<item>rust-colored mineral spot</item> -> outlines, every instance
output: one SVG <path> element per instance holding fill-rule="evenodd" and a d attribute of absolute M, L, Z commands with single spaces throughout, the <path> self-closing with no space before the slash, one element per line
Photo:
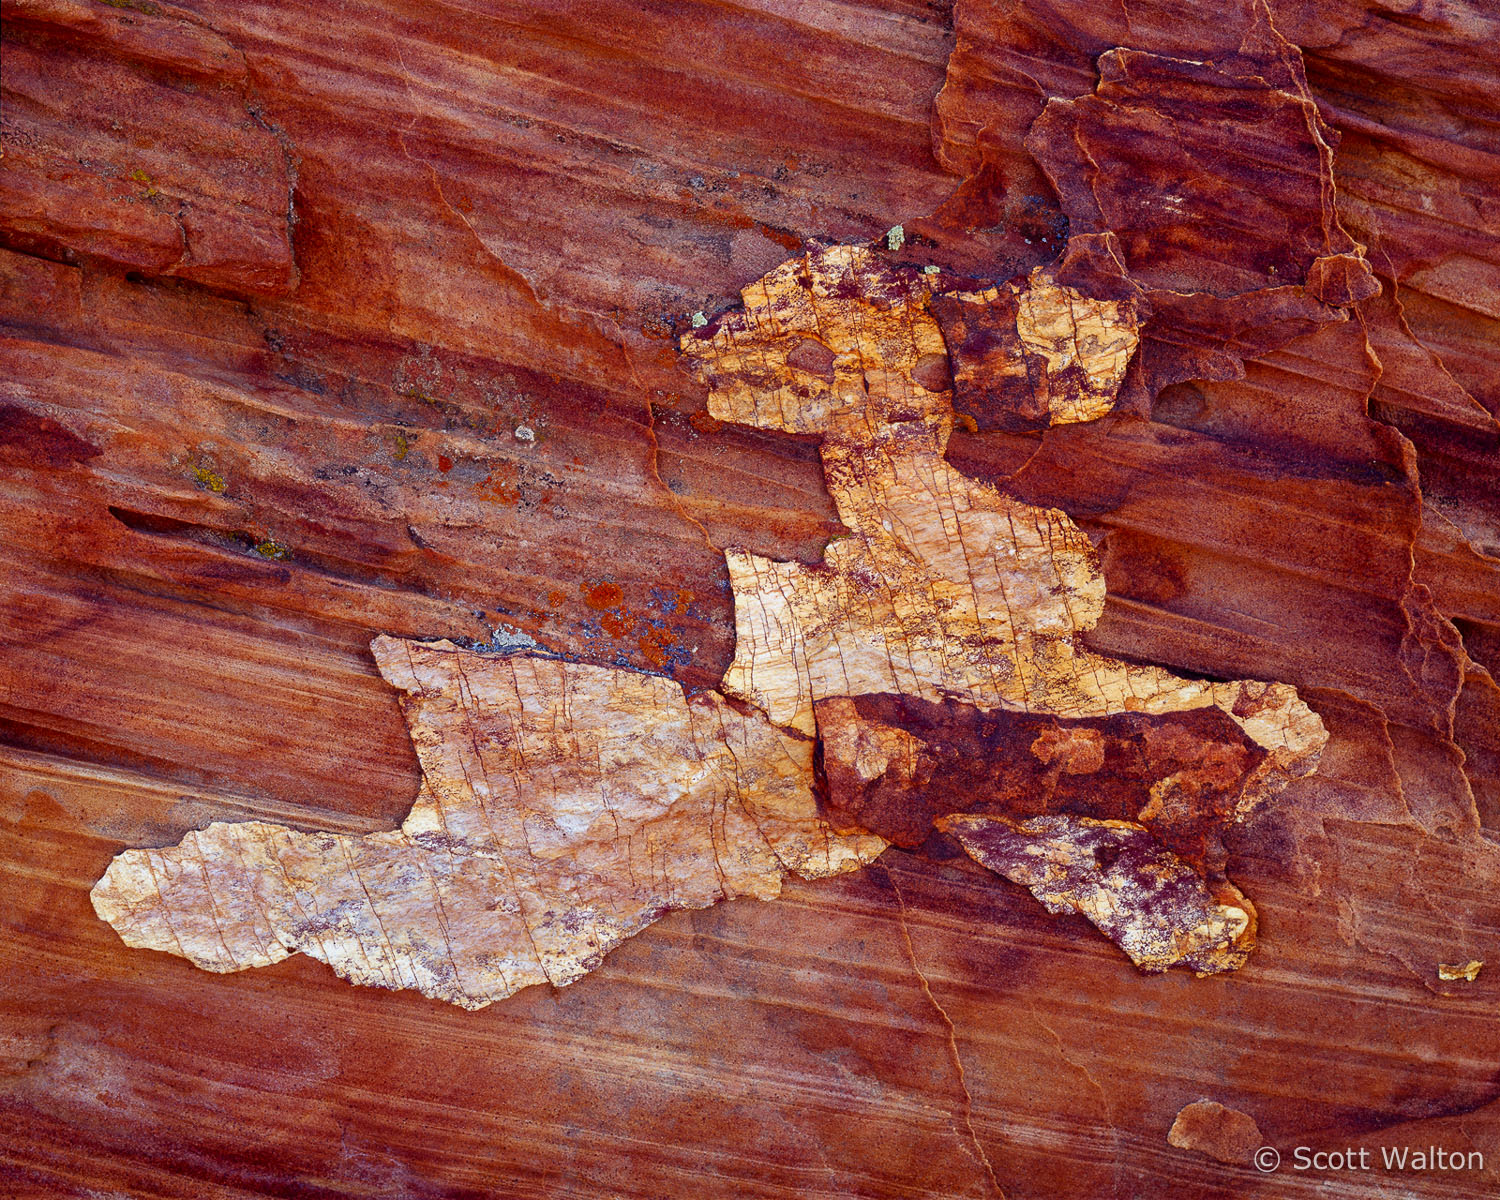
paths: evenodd
<path fill-rule="evenodd" d="M 984 413 L 992 427 L 1017 430 L 1093 420 L 1112 412 L 1128 364 L 1138 344 L 1138 322 L 1134 300 L 1095 300 L 1059 283 L 1044 268 L 1036 268 L 1025 282 L 933 297 L 929 307 L 940 326 L 952 363 L 953 385 L 965 411 Z"/>
<path fill-rule="evenodd" d="M 594 967 L 611 948 L 674 909 L 704 907 L 730 897 L 774 898 L 787 870 L 814 879 L 858 867 L 884 849 L 877 836 L 838 833 L 819 817 L 811 790 L 812 745 L 734 709 L 715 694 L 691 698 L 667 679 L 529 656 L 490 657 L 443 643 L 427 645 L 380 637 L 372 648 L 384 676 L 399 689 L 424 773 L 422 788 L 400 831 L 358 836 L 301 832 L 265 822 L 215 823 L 170 848 L 129 850 L 118 856 L 91 893 L 95 909 L 131 946 L 170 951 L 214 972 L 266 965 L 301 951 L 358 984 L 410 989 L 469 1008 L 482 1007 L 535 983 L 569 984 Z"/>
<path fill-rule="evenodd" d="M 1266 772 L 1271 756 L 1223 711 L 1213 707 L 1159 715 L 1125 713 L 1105 718 L 1073 720 L 1001 710 L 986 712 L 961 702 L 938 704 L 907 697 L 876 695 L 820 701 L 816 711 L 830 802 L 840 815 L 900 846 L 920 847 L 936 819 L 959 811 L 1018 819 L 1057 814 L 1138 822 L 1165 846 L 1200 870 L 1215 871 L 1223 867 L 1222 832 L 1280 787 Z"/>

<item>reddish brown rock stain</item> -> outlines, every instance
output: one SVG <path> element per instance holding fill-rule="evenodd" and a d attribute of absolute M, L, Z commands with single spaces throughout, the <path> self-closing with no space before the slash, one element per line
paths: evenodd
<path fill-rule="evenodd" d="M 622 603 L 623 595 L 619 585 L 612 583 L 604 582 L 585 588 L 585 601 L 590 608 L 600 611 L 618 608 Z"/>
<path fill-rule="evenodd" d="M 0 405 L 0 461 L 53 468 L 66 466 L 98 457 L 102 452 L 99 448 L 52 419 L 15 404 Z"/>
<path fill-rule="evenodd" d="M 498 468 L 488 474 L 476 487 L 475 492 L 478 498 L 484 501 L 512 507 L 518 505 L 521 499 L 521 494 L 518 484 L 501 478 L 501 469 Z"/>

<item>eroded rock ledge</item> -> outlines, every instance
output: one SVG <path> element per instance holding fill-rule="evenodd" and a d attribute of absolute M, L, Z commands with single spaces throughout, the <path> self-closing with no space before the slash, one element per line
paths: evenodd
<path fill-rule="evenodd" d="M 889 267 L 866 247 L 817 246 L 745 289 L 745 307 L 684 340 L 685 359 L 708 382 L 713 417 L 784 432 L 818 434 L 828 487 L 847 531 L 814 567 L 728 552 L 736 603 L 737 653 L 718 693 L 689 696 L 667 679 L 523 654 L 503 657 L 382 637 L 371 647 L 386 679 L 400 689 L 425 783 L 401 830 L 358 837 L 297 831 L 269 823 L 215 824 L 166 849 L 124 851 L 93 890 L 94 907 L 131 945 L 177 952 L 207 970 L 231 971 L 306 952 L 356 983 L 409 989 L 476 1009 L 534 983 L 569 984 L 665 912 L 739 896 L 776 897 L 785 871 L 813 879 L 864 865 L 893 840 L 916 845 L 934 828 L 951 834 L 979 862 L 1031 890 L 1052 910 L 1079 910 L 1145 969 L 1232 970 L 1254 946 L 1254 908 L 1223 875 L 1222 830 L 1315 763 L 1326 738 L 1320 719 L 1284 684 L 1195 681 L 1095 654 L 1076 641 L 1101 615 L 1105 583 L 1087 538 L 1064 513 L 1021 503 L 952 469 L 942 457 L 956 418 L 947 350 L 934 306 L 986 329 L 989 375 L 1027 383 L 1015 397 L 1025 419 L 1053 423 L 1093 419 L 1109 409 L 1137 342 L 1132 303 L 1091 299 L 1039 270 L 1022 284 L 936 296 L 934 273 Z M 814 738 L 820 740 L 832 804 L 814 798 Z M 1111 786 L 1075 783 L 1101 771 Z"/>

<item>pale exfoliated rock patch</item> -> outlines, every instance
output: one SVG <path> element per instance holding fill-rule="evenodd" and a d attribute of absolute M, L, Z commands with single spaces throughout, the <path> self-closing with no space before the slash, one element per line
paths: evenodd
<path fill-rule="evenodd" d="M 886 267 L 870 249 L 829 245 L 783 264 L 743 291 L 744 308 L 683 339 L 683 354 L 709 387 L 709 412 L 721 420 L 788 432 L 819 434 L 827 488 L 850 535 L 830 541 L 823 564 L 808 566 L 731 551 L 726 555 L 735 595 L 737 650 L 722 689 L 761 707 L 776 723 L 814 733 L 816 701 L 829 697 L 889 693 L 1075 718 L 1221 707 L 1270 755 L 1263 769 L 1268 783 L 1308 773 L 1327 738 L 1321 722 L 1287 685 L 1246 682 L 1219 683 L 1182 679 L 1159 667 L 1126 664 L 1091 652 L 1075 640 L 1100 620 L 1105 581 L 1087 537 L 1064 512 L 1021 503 L 949 467 L 943 457 L 955 420 L 943 336 L 929 308 L 934 294 L 930 276 Z M 1026 292 L 1030 345 L 1053 344 L 1043 359 L 1100 387 L 1118 385 L 1134 343 L 1134 316 L 1127 307 L 1090 302 L 1034 279 Z M 1064 340 L 1060 331 L 1077 314 L 1087 315 L 1090 335 Z"/>
<path fill-rule="evenodd" d="M 1027 887 L 1051 913 L 1077 912 L 1101 930 L 1143 970 L 1157 972 L 1181 965 L 1205 974 L 1237 969 L 1254 947 L 1255 916 L 1253 907 L 1231 884 L 1220 884 L 1218 896 L 1211 893 L 1201 876 L 1134 822 L 1061 816 L 1041 817 L 1019 822 L 992 816 L 957 815 L 939 819 L 937 827 L 953 835 L 974 860 L 1012 881 Z"/>
<path fill-rule="evenodd" d="M 212 825 L 167 848 L 128 850 L 118 856 L 91 893 L 95 909 L 132 946 L 170 951 L 214 972 L 266 965 L 297 951 L 318 958 L 355 983 L 418 991 L 469 1008 L 479 1008 L 535 983 L 569 984 L 593 968 L 611 948 L 673 909 L 702 907 L 733 897 L 775 898 L 787 870 L 812 879 L 856 868 L 878 854 L 886 843 L 869 834 L 837 832 L 819 817 L 811 789 L 813 745 L 735 709 L 717 694 L 689 697 L 671 680 L 532 656 L 501 657 L 380 637 L 372 646 L 383 675 L 399 689 L 424 774 L 423 787 L 401 830 L 361 836 L 302 832 L 262 822 Z"/>

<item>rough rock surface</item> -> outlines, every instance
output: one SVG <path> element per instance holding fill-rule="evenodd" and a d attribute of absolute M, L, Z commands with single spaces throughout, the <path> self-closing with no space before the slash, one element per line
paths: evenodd
<path fill-rule="evenodd" d="M 1264 1137 L 1252 1117 L 1214 1101 L 1196 1101 L 1185 1106 L 1178 1114 L 1168 1132 L 1168 1141 L 1173 1146 L 1206 1154 L 1220 1162 L 1236 1166 L 1249 1165 L 1256 1150 L 1264 1145 Z"/>
<path fill-rule="evenodd" d="M 851 535 L 829 551 L 821 571 L 729 553 L 739 627 L 725 690 L 759 706 L 743 717 L 715 692 L 685 708 L 679 684 L 516 654 L 497 666 L 450 645 L 440 652 L 382 637 L 372 647 L 387 679 L 407 692 L 424 787 L 398 834 L 306 836 L 268 823 L 216 824 L 169 849 L 125 851 L 90 894 L 95 909 L 132 946 L 173 952 L 215 972 L 267 965 L 302 950 L 358 983 L 407 988 L 476 1008 L 533 983 L 570 984 L 664 912 L 743 895 L 776 896 L 783 866 L 812 879 L 861 865 L 885 848 L 853 803 L 833 801 L 854 823 L 842 837 L 819 818 L 813 796 L 813 746 L 781 731 L 822 734 L 824 771 L 908 785 L 888 806 L 946 810 L 943 787 L 873 762 L 856 707 L 837 708 L 834 735 L 817 728 L 818 706 L 888 688 L 909 699 L 957 698 L 976 717 L 996 708 L 1067 718 L 1069 735 L 1093 733 L 1074 718 L 1148 717 L 1217 706 L 1252 743 L 1229 805 L 1194 793 L 1214 769 L 1214 744 L 1197 745 L 1187 722 L 1172 727 L 1194 760 L 1156 779 L 1134 808 L 1180 840 L 1182 826 L 1219 830 L 1314 765 L 1328 737 L 1319 719 L 1285 685 L 1195 683 L 1076 650 L 1074 640 L 1102 611 L 1102 579 L 1080 533 L 1065 516 L 1010 502 L 941 462 L 954 417 L 925 273 L 887 271 L 860 247 L 834 246 L 789 261 L 747 290 L 748 308 L 682 344 L 709 381 L 713 417 L 823 436 L 821 451 L 833 499 Z M 1203 973 L 1240 967 L 1253 944 L 1253 909 L 1212 904 L 1206 878 L 1139 824 L 1048 816 L 1017 823 L 977 816 L 937 822 L 982 864 L 1031 889 L 1051 911 L 1081 910 L 1145 970 L 1184 964 Z M 1058 423 L 1108 412 L 1135 344 L 1128 309 L 1090 299 L 1035 273 L 1023 291 L 961 293 L 962 303 L 1000 306 L 1012 334 L 1009 354 L 991 355 L 991 371 L 1032 377 Z M 1076 774 L 1105 767 L 1043 737 L 1027 750 Z M 974 758 L 1006 751 L 995 739 L 973 739 L 965 749 Z M 872 726 L 877 740 L 910 737 L 897 727 Z M 1100 878 L 1094 860 L 1112 836 L 1109 867 Z M 1038 853 L 1062 872 L 1026 870 Z"/>
<path fill-rule="evenodd" d="M 831 697 L 893 693 L 926 699 L 959 698 L 983 710 L 1003 707 L 1070 717 L 1101 717 L 1122 711 L 1160 713 L 1214 705 L 1231 714 L 1288 774 L 1306 774 L 1326 738 L 1320 722 L 1285 686 L 1188 681 L 1163 670 L 1109 660 L 1077 644 L 1076 635 L 1095 626 L 1103 610 L 1105 585 L 1087 539 L 1065 513 L 1020 503 L 955 471 L 943 460 L 954 422 L 942 335 L 927 306 L 930 276 L 886 270 L 867 249 L 840 245 L 791 260 L 745 290 L 745 308 L 684 339 L 684 351 L 709 386 L 708 410 L 716 419 L 794 433 L 818 433 L 827 487 L 847 534 L 832 541 L 821 563 L 779 562 L 731 549 L 728 561 L 736 613 L 735 658 L 724 678 L 725 691 L 757 705 L 775 722 L 813 734 L 816 702 Z M 1116 305 L 1079 299 L 1059 301 L 1086 310 L 1094 328 L 1080 327 L 1077 353 L 1042 372 L 1058 389 L 1075 372 L 1074 396 L 1111 395 L 1123 374 L 1129 326 Z M 1027 296 L 1056 292 L 1055 285 L 1033 279 Z M 821 369 L 801 367 L 816 350 Z M 1011 365 L 1025 361 L 1018 345 Z"/>
<path fill-rule="evenodd" d="M 1165 848 L 1141 824 L 1052 815 L 1018 822 L 1001 817 L 951 816 L 940 819 L 937 828 L 953 834 L 973 858 L 1014 882 L 1026 886 L 1052 913 L 1077 912 L 1099 928 L 1143 970 L 1159 972 L 1182 964 L 1202 975 L 1242 967 L 1254 943 L 1254 909 L 1232 885 L 1224 884 L 1213 894 L 1197 872 Z"/>
<path fill-rule="evenodd" d="M 437 6 L 433 4 L 143 3 L 4 8 L 0 355 L 0 1191 L 34 1197 L 340 1195 L 1235 1197 L 1465 1197 L 1493 1190 L 1500 1130 L 1500 763 L 1499 228 L 1494 5 L 1336 0 L 778 3 Z M 1294 686 L 1330 734 L 1318 767 L 1225 834 L 1226 874 L 1256 901 L 1259 947 L 1237 973 L 1141 975 L 1109 942 L 935 840 L 834 880 L 787 880 L 776 904 L 733 902 L 667 915 L 571 988 L 530 988 L 482 1012 L 350 986 L 304 955 L 227 978 L 127 946 L 91 909 L 87 892 L 122 849 L 173 844 L 215 822 L 257 821 L 360 837 L 399 825 L 422 776 L 399 704 L 368 655 L 375 634 L 511 647 L 526 638 L 571 660 L 666 673 L 689 689 L 716 686 L 735 653 L 726 548 L 812 565 L 841 528 L 812 442 L 712 419 L 675 343 L 809 240 L 878 245 L 900 223 L 905 242 L 889 261 L 982 292 L 1048 270 L 1061 286 L 1135 307 L 1140 341 L 1113 411 L 1091 422 L 1003 427 L 959 390 L 946 464 L 1021 503 L 1067 513 L 1097 553 L 1107 592 L 1089 650 L 1202 680 L 1268 679 Z M 1231 153 L 1190 178 L 1258 183 L 1194 192 L 1202 213 L 1123 209 L 1031 133 L 1051 100 L 1083 107 L 1079 132 L 1164 205 L 1184 175 L 1152 124 L 1153 99 L 1098 64 L 1151 59 L 1184 145 L 1207 149 L 1231 121 L 1214 88 L 1283 123 L 1304 116 L 1298 171 L 1279 175 Z M 1252 1119 L 1285 1165 L 1267 1176 L 1170 1143 L 1177 1113 L 1206 1096 Z M 1295 1172 L 1294 1146 L 1484 1150 L 1486 1171 Z M 1255 273 L 1269 188 L 1307 275 L 1261 287 Z M 166 219 L 198 213 L 222 274 L 193 278 Z M 1132 250 L 1153 227 L 1175 240 L 1168 288 Z M 1070 736 L 1053 761 L 1087 766 L 1090 750 Z M 193 58 L 219 38 L 244 66 Z M 117 32 L 64 34 L 65 12 Z"/>
<path fill-rule="evenodd" d="M 9 242 L 52 257 L 90 256 L 154 276 L 175 277 L 246 294 L 275 294 L 290 291 L 296 275 L 291 238 L 293 167 L 284 146 L 260 115 L 247 90 L 247 69 L 242 52 L 186 9 L 149 0 L 109 5 L 88 0 L 6 0 L 2 9 L 5 23 L 4 117 L 0 132 L 5 158 L 0 180 L 0 230 Z"/>
<path fill-rule="evenodd" d="M 882 839 L 856 832 L 842 837 L 819 818 L 811 787 L 812 745 L 777 731 L 758 714 L 742 715 L 712 692 L 688 700 L 674 681 L 524 655 L 487 657 L 443 643 L 427 645 L 382 638 L 373 648 L 384 677 L 402 690 L 424 776 L 418 799 L 398 832 L 355 836 L 297 831 L 264 822 L 214 823 L 171 849 L 125 851 L 91 893 L 95 909 L 130 945 L 180 954 L 202 968 L 223 972 L 270 965 L 297 951 L 318 958 L 355 983 L 416 991 L 475 1009 L 536 983 L 570 984 L 594 967 L 612 947 L 674 909 L 699 907 L 737 896 L 774 899 L 786 870 L 815 879 L 860 866 L 885 848 Z"/>

